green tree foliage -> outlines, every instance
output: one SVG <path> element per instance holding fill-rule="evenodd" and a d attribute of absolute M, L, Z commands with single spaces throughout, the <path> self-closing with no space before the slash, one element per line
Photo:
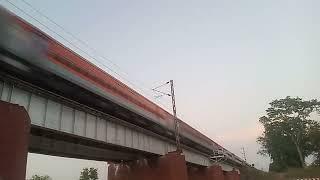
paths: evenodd
<path fill-rule="evenodd" d="M 316 159 L 313 163 L 313 165 L 318 166 L 320 166 L 320 125 L 318 124 L 316 124 L 312 129 L 310 132 L 310 139 L 312 147 L 314 151 L 314 155 Z"/>
<path fill-rule="evenodd" d="M 81 173 L 80 176 L 80 180 L 98 180 L 98 173 L 96 168 L 84 168 Z"/>
<path fill-rule="evenodd" d="M 305 158 L 309 155 L 315 152 L 312 133 L 317 127 L 319 123 L 311 119 L 310 114 L 316 111 L 319 111 L 320 103 L 316 100 L 305 101 L 300 98 L 296 98 L 286 97 L 287 98 L 272 101 L 269 108 L 266 111 L 267 115 L 260 117 L 259 121 L 264 125 L 264 132 L 262 136 L 258 137 L 257 141 L 261 144 L 262 148 L 259 153 L 270 156 L 272 160 L 270 167 L 270 171 L 282 171 L 290 167 L 305 167 Z"/>
<path fill-rule="evenodd" d="M 30 180 L 53 180 L 47 175 L 42 176 L 38 175 L 33 175 Z"/>

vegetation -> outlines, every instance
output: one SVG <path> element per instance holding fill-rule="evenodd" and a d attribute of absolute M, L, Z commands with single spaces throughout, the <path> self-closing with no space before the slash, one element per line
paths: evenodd
<path fill-rule="evenodd" d="M 304 178 L 318 178 L 320 175 L 320 167 L 307 167 L 309 168 L 301 169 L 303 168 L 295 169 L 289 169 L 286 171 L 281 173 L 269 172 L 269 173 L 257 170 L 258 169 L 250 168 L 242 169 L 241 172 L 241 180 L 288 180 Z"/>
<path fill-rule="evenodd" d="M 240 169 L 241 175 L 241 180 L 276 180 L 276 174 L 272 173 L 269 173 L 255 169 L 256 168 L 249 168 L 251 167 L 247 168 Z"/>
<path fill-rule="evenodd" d="M 314 153 L 314 157 L 315 155 L 316 159 L 313 163 L 312 165 L 315 166 L 320 166 L 320 132 L 319 128 L 320 130 L 320 126 L 318 123 L 317 126 L 312 129 L 310 133 L 311 145 L 312 145 L 314 150 L 315 150 Z"/>
<path fill-rule="evenodd" d="M 53 180 L 47 175 L 42 176 L 38 175 L 33 175 L 30 180 Z"/>
<path fill-rule="evenodd" d="M 287 169 L 289 170 L 285 173 L 284 177 L 289 178 L 287 179 L 300 178 L 316 178 L 320 177 L 320 167 L 308 167 L 304 169 L 297 169 L 295 168 L 291 169 Z"/>
<path fill-rule="evenodd" d="M 98 180 L 98 172 L 96 168 L 84 168 L 81 173 L 80 176 L 80 180 Z"/>
<path fill-rule="evenodd" d="M 298 97 L 297 98 L 285 97 L 287 98 L 272 101 L 269 108 L 266 111 L 267 115 L 260 117 L 259 121 L 264 125 L 264 133 L 256 140 L 261 144 L 262 148 L 259 152 L 261 154 L 270 156 L 272 161 L 269 168 L 270 171 L 282 172 L 290 168 L 305 168 L 305 158 L 310 155 L 314 155 L 318 158 L 314 164 L 319 164 L 319 151 L 320 127 L 320 123 L 310 118 L 311 113 L 315 112 L 319 113 L 320 103 L 316 99 L 305 101 Z"/>

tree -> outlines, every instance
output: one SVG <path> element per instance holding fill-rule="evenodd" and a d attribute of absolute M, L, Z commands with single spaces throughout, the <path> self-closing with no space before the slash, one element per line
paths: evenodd
<path fill-rule="evenodd" d="M 38 175 L 33 175 L 30 180 L 53 180 L 47 175 L 42 176 Z"/>
<path fill-rule="evenodd" d="M 80 176 L 80 180 L 98 180 L 98 173 L 96 168 L 92 168 L 88 169 L 89 168 L 84 168 L 81 173 Z"/>
<path fill-rule="evenodd" d="M 320 123 L 316 123 L 318 124 L 314 125 L 310 132 L 310 139 L 312 147 L 314 152 L 315 160 L 313 163 L 313 165 L 318 166 L 320 166 Z"/>
<path fill-rule="evenodd" d="M 259 121 L 264 125 L 264 131 L 262 136 L 258 137 L 257 141 L 263 147 L 258 153 L 271 156 L 272 164 L 269 165 L 271 170 L 281 171 L 289 167 L 305 167 L 305 157 L 306 157 L 314 152 L 314 148 L 312 147 L 310 133 L 317 123 L 309 117 L 312 112 L 319 111 L 320 103 L 316 99 L 305 101 L 298 97 L 296 98 L 292 98 L 288 96 L 287 98 L 272 101 L 269 108 L 266 111 L 267 115 L 260 117 Z"/>

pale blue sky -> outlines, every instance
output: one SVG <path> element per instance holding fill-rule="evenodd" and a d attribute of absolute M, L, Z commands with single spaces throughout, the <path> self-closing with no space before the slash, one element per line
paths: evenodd
<path fill-rule="evenodd" d="M 177 108 L 179 116 L 188 123 L 239 156 L 241 147 L 246 147 L 248 162 L 256 164 L 258 168 L 267 168 L 268 160 L 257 155 L 258 146 L 255 139 L 262 131 L 258 121 L 271 100 L 289 95 L 320 99 L 320 75 L 319 71 L 320 63 L 320 51 L 319 47 L 320 35 L 320 0 L 270 0 L 266 1 L 258 0 L 160 0 L 135 0 L 101 1 L 97 0 L 85 1 L 74 0 L 64 1 L 46 1 L 26 0 L 71 32 L 117 64 L 120 68 L 116 67 L 107 61 L 103 60 L 106 65 L 123 74 L 128 79 L 144 89 L 149 89 L 170 79 L 174 79 L 176 84 Z M 53 163 L 42 165 L 48 162 L 38 156 L 33 155 L 29 160 L 28 172 L 36 172 L 42 166 L 48 168 L 40 171 L 55 177 L 60 174 L 59 180 L 63 180 L 63 173 L 67 177 L 73 176 L 77 178 L 78 172 L 74 174 L 70 168 L 66 167 L 60 171 L 55 171 L 55 167 L 65 160 L 55 159 Z M 20 0 L 11 0 L 17 5 L 60 33 L 64 32 L 34 12 Z M 4 0 L 0 0 L 1 4 L 25 17 Z M 31 22 L 61 41 L 61 39 L 32 20 L 26 18 Z M 89 162 L 78 163 L 69 159 L 78 169 Z M 84 47 L 67 34 L 62 34 L 79 46 Z M 163 103 L 169 106 L 171 101 L 164 99 Z M 92 162 L 94 165 L 103 166 L 104 164 Z"/>

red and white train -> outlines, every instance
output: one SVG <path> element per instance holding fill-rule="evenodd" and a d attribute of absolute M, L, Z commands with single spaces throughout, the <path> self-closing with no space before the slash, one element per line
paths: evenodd
<path fill-rule="evenodd" d="M 9 52 L 33 65 L 55 74 L 103 98 L 110 100 L 148 120 L 170 131 L 173 131 L 174 124 L 172 115 L 134 90 L 96 66 L 73 51 L 21 18 L 15 15 L 4 8 L 0 7 L 0 45 L 1 51 Z M 242 160 L 213 141 L 184 122 L 180 120 L 180 132 L 182 137 L 191 141 L 205 148 L 210 151 L 219 150 L 223 150 L 226 154 L 229 160 L 235 162 L 242 163 Z M 0 59 L 9 63 L 15 63 L 4 59 Z M 18 63 L 14 66 L 20 66 Z"/>

